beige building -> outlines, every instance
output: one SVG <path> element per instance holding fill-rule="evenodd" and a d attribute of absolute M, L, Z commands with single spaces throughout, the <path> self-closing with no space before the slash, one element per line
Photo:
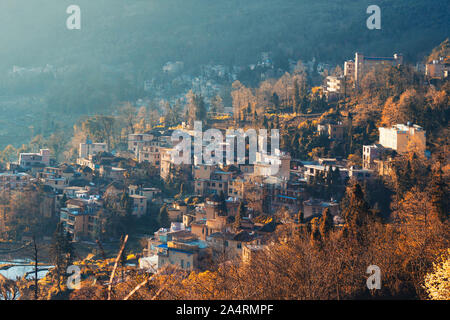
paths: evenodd
<path fill-rule="evenodd" d="M 245 180 L 241 177 L 237 177 L 228 182 L 228 196 L 239 199 L 243 200 L 245 196 L 246 192 L 246 184 Z"/>
<path fill-rule="evenodd" d="M 172 162 L 172 156 L 173 148 L 167 148 L 163 147 L 165 148 L 160 148 L 160 161 L 161 159 L 160 166 L 160 177 L 165 180 L 169 175 Z"/>
<path fill-rule="evenodd" d="M 264 245 L 244 244 L 242 248 L 242 261 L 247 264 L 251 262 L 259 252 L 261 252 L 268 247 Z"/>
<path fill-rule="evenodd" d="M 141 133 L 139 134 L 129 134 L 128 137 L 128 150 L 132 151 L 136 156 L 138 156 L 139 152 L 144 146 L 148 146 L 149 144 L 148 143 L 154 140 L 154 135 L 150 134 Z"/>
<path fill-rule="evenodd" d="M 426 133 L 423 128 L 417 125 L 412 125 L 408 123 L 407 125 L 401 124 L 397 124 L 389 128 L 379 128 L 379 142 L 383 147 L 388 148 L 395 150 L 400 154 L 408 152 L 408 145 L 413 143 L 415 147 L 424 152 L 426 148 Z"/>
<path fill-rule="evenodd" d="M 64 224 L 65 230 L 73 236 L 73 240 L 77 241 L 78 239 L 95 238 L 98 225 L 98 220 L 97 213 L 100 205 L 89 200 L 77 199 L 69 199 L 66 203 L 66 208 L 61 208 L 60 215 L 60 221 Z"/>
<path fill-rule="evenodd" d="M 149 141 L 144 143 L 146 144 L 140 148 L 138 152 L 138 161 L 141 162 L 147 162 L 158 168 L 160 167 L 160 149 L 161 145 L 160 142 L 155 140 L 156 141 Z"/>
<path fill-rule="evenodd" d="M 343 140 L 344 136 L 344 127 L 342 123 L 328 123 L 324 124 L 319 124 L 317 130 L 318 128 L 318 132 L 322 134 L 326 134 L 329 138 L 329 139 L 336 140 Z"/>
<path fill-rule="evenodd" d="M 326 78 L 327 84 L 327 92 L 339 94 L 343 94 L 344 92 L 344 79 L 343 77 L 333 76 L 329 76 Z"/>
<path fill-rule="evenodd" d="M 448 76 L 448 72 L 450 68 L 448 65 L 444 64 L 443 59 L 441 60 L 434 60 L 432 63 L 426 64 L 425 68 L 425 75 L 430 78 L 435 79 L 443 79 Z"/>
<path fill-rule="evenodd" d="M 355 65 L 354 61 L 350 60 L 344 63 L 344 76 L 347 77 L 348 77 L 354 80 L 355 70 Z"/>
<path fill-rule="evenodd" d="M 87 143 L 80 143 L 79 148 L 79 158 L 83 158 L 88 159 L 90 155 L 95 155 L 100 152 L 108 152 L 108 148 L 106 143 L 93 143 L 89 141 L 85 142 Z"/>
<path fill-rule="evenodd" d="M 355 60 L 345 62 L 344 67 L 344 76 L 348 77 L 354 81 L 356 87 L 358 87 L 359 82 L 363 79 L 365 75 L 375 67 L 381 65 L 390 65 L 395 66 L 403 64 L 403 55 L 395 53 L 393 57 L 367 57 L 360 53 L 355 53 Z"/>
<path fill-rule="evenodd" d="M 339 203 L 335 202 L 331 202 L 323 201 L 315 199 L 311 199 L 303 202 L 303 208 L 304 218 L 306 219 L 308 218 L 322 215 L 323 211 L 325 208 L 329 208 L 330 212 L 333 216 L 335 216 L 339 214 Z"/>
<path fill-rule="evenodd" d="M 287 180 L 290 178 L 290 166 L 291 156 L 287 153 L 281 153 L 281 152 L 277 155 L 270 155 L 258 152 L 256 154 L 256 162 L 254 165 L 254 176 L 262 176 L 266 177 L 271 176 L 275 176 Z"/>
<path fill-rule="evenodd" d="M 30 184 L 30 182 L 31 176 L 25 173 L 9 173 L 5 172 L 7 173 L 0 173 L 0 191 L 7 190 L 14 190 L 16 189 L 21 190 L 26 186 Z"/>
<path fill-rule="evenodd" d="M 133 194 L 135 195 L 130 195 L 130 198 L 133 199 L 133 203 L 132 214 L 137 216 L 140 217 L 145 214 L 146 214 L 147 208 L 147 198 L 144 196 Z"/>
<path fill-rule="evenodd" d="M 256 234 L 245 231 L 242 231 L 238 233 L 220 232 L 216 232 L 211 234 L 207 237 L 207 241 L 209 245 L 212 249 L 213 253 L 218 256 L 225 255 L 229 258 L 238 257 L 242 257 L 243 253 L 242 254 L 244 245 L 258 245 L 261 243 L 259 239 Z"/>
<path fill-rule="evenodd" d="M 380 159 L 382 153 L 384 149 L 382 145 L 377 144 L 373 144 L 375 145 L 364 145 L 363 148 L 363 169 L 376 169 L 377 165 L 374 161 Z"/>
<path fill-rule="evenodd" d="M 49 166 L 50 162 L 50 150 L 48 149 L 41 149 L 39 153 L 20 153 L 19 156 L 19 165 L 23 168 L 28 169 L 32 167 L 37 165 L 40 166 Z"/>
<path fill-rule="evenodd" d="M 202 164 L 198 164 L 193 167 L 193 173 L 194 179 L 199 180 L 197 179 L 209 180 L 211 177 L 212 172 L 218 167 L 215 165 Z"/>

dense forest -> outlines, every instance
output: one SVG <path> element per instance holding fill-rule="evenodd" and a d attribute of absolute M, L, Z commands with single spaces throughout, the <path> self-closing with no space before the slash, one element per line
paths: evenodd
<path fill-rule="evenodd" d="M 202 64 L 221 64 L 228 67 L 243 66 L 254 63 L 262 52 L 270 52 L 275 70 L 287 71 L 289 59 L 337 64 L 353 57 L 355 51 L 384 56 L 400 51 L 409 62 L 421 61 L 429 51 L 447 37 L 449 5 L 446 1 L 433 1 L 433 5 L 424 0 L 405 1 L 357 1 L 293 0 L 273 1 L 269 0 L 225 1 L 135 0 L 131 2 L 119 0 L 76 1 L 81 10 L 81 30 L 66 29 L 67 8 L 73 1 L 45 0 L 37 2 L 5 0 L 0 3 L 0 20 L 3 26 L 0 31 L 0 110 L 6 117 L 0 121 L 1 130 L 0 147 L 12 143 L 16 148 L 37 134 L 48 136 L 57 129 L 68 131 L 81 116 L 102 113 L 112 113 L 115 107 L 123 101 L 134 101 L 145 96 L 144 80 L 163 78 L 162 66 L 169 61 L 184 61 L 184 74 L 195 76 Z M 366 26 L 367 6 L 378 4 L 382 11 L 382 30 L 368 30 Z M 11 75 L 14 66 L 30 69 L 48 67 L 51 72 L 42 72 L 24 76 Z M 244 82 L 244 74 L 238 78 Z"/>
<path fill-rule="evenodd" d="M 73 1 L 45 0 L 37 2 L 5 0 L 0 5 L 0 16 L 3 26 L 0 36 L 3 50 L 0 54 L 1 67 L 8 68 L 12 65 L 31 66 L 38 64 L 64 65 L 98 63 L 117 65 L 130 62 L 138 69 L 144 69 L 148 72 L 169 60 L 182 60 L 191 65 L 213 61 L 217 63 L 238 65 L 251 63 L 260 51 L 274 51 L 275 55 L 280 57 L 279 63 L 283 63 L 285 57 L 337 62 L 352 56 L 355 50 L 381 55 L 395 51 L 403 52 L 409 60 L 415 60 L 443 40 L 448 30 L 449 5 L 446 1 L 402 0 L 353 1 L 297 0 L 273 1 L 269 0 L 249 0 L 244 2 L 235 0 L 219 1 L 195 0 L 191 1 L 169 0 L 136 0 L 131 2 L 118 0 L 77 1 L 82 13 L 82 27 L 80 31 L 73 32 L 64 28 L 67 17 L 66 9 Z M 382 11 L 382 29 L 374 32 L 366 28 L 367 7 L 374 4 L 379 5 Z"/>

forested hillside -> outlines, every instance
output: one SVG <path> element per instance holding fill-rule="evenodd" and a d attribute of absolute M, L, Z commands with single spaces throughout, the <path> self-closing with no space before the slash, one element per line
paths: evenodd
<path fill-rule="evenodd" d="M 149 70 L 171 59 L 180 59 L 191 65 L 212 61 L 227 64 L 243 64 L 252 62 L 260 51 L 273 51 L 277 56 L 307 59 L 314 57 L 322 61 L 339 61 L 351 57 L 354 51 L 358 50 L 373 54 L 388 54 L 398 50 L 411 59 L 416 59 L 441 42 L 448 34 L 450 5 L 447 1 L 405 0 L 348 1 L 344 0 L 327 1 L 323 0 L 224 0 L 220 1 L 198 0 L 135 0 L 131 1 L 115 0 L 76 0 L 82 11 L 82 31 L 70 31 L 65 28 L 66 9 L 73 1 L 55 0 L 27 1 L 23 0 L 3 0 L 0 5 L 0 19 L 2 26 L 0 33 L 1 52 L 0 59 L 2 68 L 18 65 L 98 63 L 115 64 L 131 62 L 137 67 Z M 371 31 L 366 28 L 367 7 L 373 4 L 379 5 L 382 11 L 382 31 Z"/>
<path fill-rule="evenodd" d="M 66 131 L 82 116 L 103 113 L 111 113 L 115 107 L 123 102 L 134 101 L 145 96 L 144 81 L 163 77 L 162 66 L 169 61 L 184 61 L 184 75 L 195 78 L 202 64 L 221 64 L 230 68 L 255 64 L 262 52 L 270 52 L 274 70 L 288 71 L 288 60 L 314 61 L 342 65 L 345 60 L 353 58 L 355 50 L 370 55 L 388 56 L 396 52 L 404 53 L 407 62 L 421 61 L 431 50 L 448 37 L 450 5 L 448 1 L 404 0 L 353 0 L 248 0 L 244 1 L 232 0 L 132 0 L 76 0 L 81 9 L 81 30 L 67 30 L 66 25 L 68 6 L 75 3 L 71 0 L 1 0 L 0 5 L 0 100 L 0 111 L 5 116 L 0 120 L 1 147 L 11 144 L 19 146 L 38 134 L 46 136 L 59 129 Z M 370 30 L 366 28 L 367 6 L 378 4 L 381 8 L 382 30 Z M 254 75 L 238 74 L 240 81 L 250 80 L 257 85 L 259 78 Z M 12 73 L 14 65 L 25 69 L 24 75 Z M 166 79 L 158 82 L 165 91 L 170 85 Z M 165 100 L 172 98 L 166 91 L 162 93 Z M 47 67 L 50 72 L 36 71 Z M 223 98 L 230 100 L 228 91 Z"/>

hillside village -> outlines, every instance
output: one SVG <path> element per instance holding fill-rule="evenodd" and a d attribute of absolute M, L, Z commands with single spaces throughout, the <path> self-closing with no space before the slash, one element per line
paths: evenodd
<path fill-rule="evenodd" d="M 135 113 L 125 127 L 118 130 L 123 143 L 116 142 L 108 129 L 110 118 L 97 116 L 84 124 L 85 132 L 71 142 L 72 162 L 56 153 L 54 148 L 44 145 L 34 152 L 18 152 L 17 160 L 4 161 L 0 175 L 0 239 L 12 242 L 12 247 L 33 242 L 36 237 L 43 243 L 51 243 L 54 230 L 59 225 L 70 235 L 71 243 L 88 245 L 97 260 L 114 259 L 126 235 L 130 236 L 128 272 L 142 274 L 163 274 L 171 267 L 188 272 L 205 272 L 226 261 L 237 261 L 247 265 L 258 261 L 258 255 L 270 249 L 278 239 L 291 238 L 295 232 L 306 232 L 315 241 L 325 241 L 331 232 L 352 232 L 350 207 L 356 206 L 355 197 L 369 207 L 376 220 L 384 225 L 395 225 L 398 221 L 393 212 L 400 212 L 402 203 L 411 190 L 426 190 L 430 181 L 421 181 L 420 172 L 433 172 L 434 177 L 448 178 L 448 130 L 449 56 L 441 56 L 416 66 L 407 65 L 399 53 L 388 57 L 371 57 L 356 52 L 354 60 L 345 61 L 335 69 L 321 72 L 322 86 L 308 85 L 308 67 L 300 62 L 292 65 L 292 71 L 271 80 L 273 75 L 262 76 L 260 88 L 248 88 L 233 78 L 231 105 L 224 105 L 199 82 L 198 87 L 187 94 L 185 110 L 170 104 L 155 122 L 138 122 L 138 106 L 129 106 Z M 245 164 L 228 164 L 225 157 L 226 143 L 222 160 L 217 164 L 209 164 L 192 157 L 189 163 L 177 164 L 173 156 L 177 150 L 172 138 L 173 130 L 184 130 L 194 139 L 193 120 L 203 121 L 205 128 L 228 129 L 264 129 L 280 131 L 280 147 L 274 154 L 264 155 L 258 150 L 255 163 L 250 163 L 247 150 Z M 422 111 L 411 109 L 419 104 L 413 101 L 431 101 L 427 121 L 421 118 Z M 165 73 L 176 73 L 183 63 L 178 62 L 165 65 Z M 376 90 L 393 92 L 393 101 L 388 95 L 366 98 Z M 275 175 L 268 168 L 267 156 L 280 165 Z M 448 204 L 440 208 L 442 223 L 448 223 Z M 226 71 L 212 67 L 204 71 L 225 76 Z M 115 244 L 110 254 L 101 253 L 104 245 Z M 260 62 L 270 68 L 270 58 L 265 53 Z M 147 81 L 146 90 L 155 90 L 154 82 Z M 383 82 L 388 76 L 395 80 L 392 86 Z M 419 98 L 419 91 L 424 91 L 424 98 Z M 78 260 L 88 263 L 85 256 Z M 382 111 L 373 111 L 381 105 Z"/>

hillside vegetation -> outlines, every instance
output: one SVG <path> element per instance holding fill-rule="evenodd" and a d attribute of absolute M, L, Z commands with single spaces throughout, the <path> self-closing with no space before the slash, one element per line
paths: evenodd
<path fill-rule="evenodd" d="M 405 0 L 350 1 L 344 0 L 248 0 L 244 1 L 232 0 L 217 1 L 201 0 L 138 0 L 130 1 L 116 0 L 76 1 L 82 11 L 82 31 L 70 31 L 65 28 L 66 8 L 74 1 L 62 0 L 44 0 L 31 2 L 24 0 L 3 0 L 0 5 L 0 20 L 3 26 L 0 32 L 1 53 L 0 60 L 2 67 L 9 67 L 13 64 L 21 65 L 98 63 L 115 64 L 130 62 L 138 68 L 149 70 L 169 60 L 180 59 L 191 65 L 213 61 L 228 64 L 243 64 L 252 62 L 261 51 L 272 51 L 276 56 L 309 59 L 314 56 L 317 60 L 339 62 L 352 56 L 355 50 L 384 55 L 397 51 L 404 53 L 408 59 L 418 58 L 441 42 L 448 35 L 450 4 L 445 1 Z M 367 7 L 373 4 L 380 5 L 382 12 L 382 30 L 371 31 L 366 28 Z"/>

